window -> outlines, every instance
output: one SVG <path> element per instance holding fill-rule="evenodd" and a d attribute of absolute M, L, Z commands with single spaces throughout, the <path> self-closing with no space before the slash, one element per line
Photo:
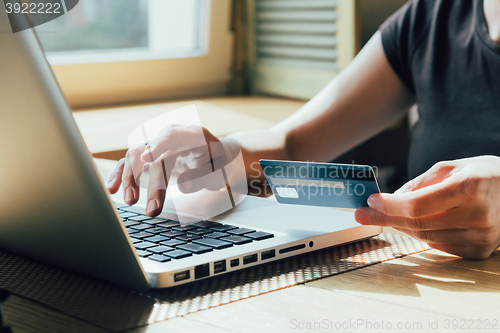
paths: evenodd
<path fill-rule="evenodd" d="M 231 75 L 233 35 L 231 29 L 231 0 L 80 0 L 77 6 L 63 16 L 37 27 L 36 31 L 57 79 L 70 105 L 75 108 L 170 99 L 177 99 L 226 94 Z"/>
<path fill-rule="evenodd" d="M 35 29 L 50 62 L 54 64 L 99 62 L 108 61 L 121 61 L 199 56 L 205 52 L 204 45 L 208 23 L 205 19 L 207 1 L 197 0 L 83 0 L 77 6 L 66 14 Z"/>

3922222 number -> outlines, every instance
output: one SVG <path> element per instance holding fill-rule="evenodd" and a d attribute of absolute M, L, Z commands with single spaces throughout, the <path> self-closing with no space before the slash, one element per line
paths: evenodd
<path fill-rule="evenodd" d="M 57 2 L 52 3 L 21 3 L 23 4 L 17 3 L 6 3 L 5 5 L 6 13 L 9 14 L 15 13 L 16 14 L 20 13 L 31 14 L 61 14 L 61 3 Z"/>
<path fill-rule="evenodd" d="M 471 319 L 445 319 L 444 322 L 444 328 L 447 329 L 483 329 L 487 330 L 489 329 L 498 330 L 499 326 L 499 321 L 496 319 L 475 319 L 477 320 Z"/>

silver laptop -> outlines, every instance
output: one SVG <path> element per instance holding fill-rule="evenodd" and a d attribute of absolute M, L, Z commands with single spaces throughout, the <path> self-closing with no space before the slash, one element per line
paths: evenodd
<path fill-rule="evenodd" d="M 165 288 L 215 276 L 280 259 L 378 235 L 382 229 L 376 226 L 360 226 L 354 220 L 352 212 L 317 207 L 282 205 L 270 199 L 249 197 L 230 211 L 198 224 L 194 233 L 162 214 L 159 218 L 151 220 L 144 216 L 144 207 L 140 204 L 132 207 L 117 203 L 122 197 L 112 198 L 107 191 L 73 119 L 70 108 L 61 92 L 32 29 L 13 33 L 2 1 L 0 7 L 0 144 L 1 167 L 0 172 L 0 248 L 33 258 L 139 291 L 151 288 Z M 171 246 L 164 261 L 153 260 L 155 253 L 149 250 L 161 246 L 167 240 Z M 234 240 L 230 246 L 221 246 L 215 233 L 226 234 Z"/>

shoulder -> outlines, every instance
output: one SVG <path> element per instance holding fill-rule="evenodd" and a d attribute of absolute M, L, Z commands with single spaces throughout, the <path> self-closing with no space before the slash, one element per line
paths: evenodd
<path fill-rule="evenodd" d="M 429 35 L 430 31 L 439 29 L 438 33 L 447 33 L 445 29 L 454 29 L 457 25 L 461 24 L 465 16 L 469 16 L 473 9 L 474 5 L 478 0 L 410 0 L 402 7 L 385 21 L 379 29 L 386 40 L 397 38 L 403 43 L 409 45 L 399 45 L 402 46 L 408 46 L 410 52 L 414 49 L 418 47 L 422 39 Z"/>
<path fill-rule="evenodd" d="M 402 7 L 387 19 L 380 28 L 382 34 L 392 38 L 401 38 L 411 44 L 415 43 L 427 33 L 431 21 L 436 17 L 436 13 L 441 6 L 443 0 L 410 0 Z"/>
<path fill-rule="evenodd" d="M 422 45 L 429 45 L 425 42 L 430 35 L 435 33 L 446 34 L 448 29 L 447 23 L 450 17 L 457 7 L 467 7 L 467 2 L 471 2 L 471 0 L 410 0 L 402 7 L 385 21 L 380 28 L 384 51 L 391 66 L 403 82 L 411 91 L 415 91 L 413 82 L 414 78 L 411 68 L 411 59 L 417 49 Z"/>

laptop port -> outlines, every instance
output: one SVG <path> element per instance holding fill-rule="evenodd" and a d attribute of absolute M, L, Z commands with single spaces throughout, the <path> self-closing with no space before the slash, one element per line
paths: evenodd
<path fill-rule="evenodd" d="M 225 260 L 221 260 L 223 261 L 214 262 L 214 274 L 220 273 L 226 271 L 226 262 Z"/>
<path fill-rule="evenodd" d="M 252 263 L 257 261 L 258 259 L 257 260 L 257 255 L 256 253 L 254 254 L 245 256 L 244 258 L 243 256 L 243 263 L 244 265 Z"/>
<path fill-rule="evenodd" d="M 304 244 L 301 244 L 297 245 L 282 249 L 279 250 L 279 253 L 282 254 L 294 251 L 305 248 L 307 246 Z"/>
<path fill-rule="evenodd" d="M 174 274 L 174 282 L 177 282 L 185 280 L 190 278 L 190 271 L 188 270 L 180 272 Z"/>
<path fill-rule="evenodd" d="M 272 258 L 274 258 L 276 254 L 275 250 L 274 249 L 272 250 L 265 251 L 261 253 L 261 259 L 264 260 Z"/>
<path fill-rule="evenodd" d="M 230 267 L 234 267 L 239 266 L 239 259 L 232 259 L 230 262 Z"/>
<path fill-rule="evenodd" d="M 197 279 L 209 276 L 209 263 L 206 264 L 195 266 L 195 279 Z"/>

